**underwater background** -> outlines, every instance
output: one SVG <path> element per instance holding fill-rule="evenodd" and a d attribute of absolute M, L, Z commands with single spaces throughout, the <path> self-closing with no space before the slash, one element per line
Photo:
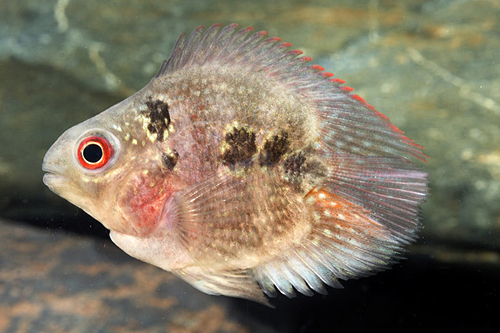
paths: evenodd
<path fill-rule="evenodd" d="M 83 0 L 0 0 L 0 209 L 0 332 L 255 332 L 382 331 L 468 331 L 495 332 L 499 331 L 500 237 L 500 1 L 494 0 L 375 0 L 331 1 L 127 0 L 123 1 Z M 421 237 L 392 269 L 372 277 L 344 282 L 345 289 L 329 289 L 329 296 L 277 298 L 274 310 L 249 301 L 205 295 L 166 272 L 128 257 L 111 242 L 101 224 L 51 192 L 42 183 L 41 162 L 46 151 L 63 131 L 119 102 L 149 82 L 181 33 L 189 33 L 199 25 L 209 26 L 216 22 L 255 27 L 294 45 L 349 86 L 419 144 L 423 145 L 430 161 L 420 164 L 429 174 L 430 194 L 423 208 Z"/>

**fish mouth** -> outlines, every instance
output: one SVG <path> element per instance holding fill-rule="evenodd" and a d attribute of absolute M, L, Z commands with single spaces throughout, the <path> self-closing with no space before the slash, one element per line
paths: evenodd
<path fill-rule="evenodd" d="M 67 183 L 67 178 L 62 175 L 54 173 L 49 172 L 43 175 L 43 183 L 52 191 L 56 193 L 58 193 L 60 189 L 66 185 Z"/>
<path fill-rule="evenodd" d="M 44 161 L 42 165 L 42 169 L 45 173 L 43 177 L 43 183 L 47 186 L 53 191 L 56 192 L 55 189 L 60 187 L 66 183 L 67 183 L 67 179 L 63 174 L 62 176 L 63 170 L 61 169 L 49 164 Z"/>

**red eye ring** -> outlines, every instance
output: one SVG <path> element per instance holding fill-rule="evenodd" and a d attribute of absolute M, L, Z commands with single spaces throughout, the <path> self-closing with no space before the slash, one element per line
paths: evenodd
<path fill-rule="evenodd" d="M 78 148 L 78 159 L 81 165 L 86 169 L 93 170 L 101 168 L 107 164 L 112 157 L 114 153 L 113 147 L 111 145 L 108 140 L 100 136 L 92 136 L 82 140 Z"/>

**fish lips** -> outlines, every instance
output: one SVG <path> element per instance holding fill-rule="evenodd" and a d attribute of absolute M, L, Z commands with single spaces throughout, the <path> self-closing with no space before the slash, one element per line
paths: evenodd
<path fill-rule="evenodd" d="M 54 190 L 65 182 L 65 177 L 63 176 L 52 173 L 45 173 L 43 177 L 43 183 L 48 187 L 54 192 L 57 192 Z"/>
<path fill-rule="evenodd" d="M 52 168 L 48 165 L 43 164 L 42 171 L 46 172 L 43 177 L 43 182 L 52 192 L 69 201 L 73 203 L 82 194 L 80 190 L 74 183 L 70 178 L 61 173 L 61 171 L 56 168 Z"/>
<path fill-rule="evenodd" d="M 53 192 L 58 193 L 61 189 L 63 187 L 68 184 L 68 179 L 63 175 L 64 171 L 63 168 L 59 167 L 58 166 L 48 162 L 45 158 L 42 165 L 42 169 L 45 173 L 43 177 L 43 183 L 53 191 Z"/>

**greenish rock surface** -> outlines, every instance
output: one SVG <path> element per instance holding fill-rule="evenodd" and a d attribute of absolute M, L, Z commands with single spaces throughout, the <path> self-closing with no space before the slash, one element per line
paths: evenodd
<path fill-rule="evenodd" d="M 496 54 L 500 46 L 500 9 L 496 1 L 376 1 L 304 2 L 154 1 L 127 1 L 115 2 L 60 0 L 7 2 L 0 12 L 0 134 L 4 147 L 0 152 L 0 215 L 15 219 L 61 219 L 61 213 L 74 215 L 75 209 L 63 204 L 44 188 L 41 182 L 40 164 L 45 151 L 65 129 L 103 110 L 142 87 L 154 74 L 180 33 L 189 32 L 197 25 L 237 21 L 243 26 L 252 25 L 293 43 L 338 77 L 344 79 L 355 91 L 388 117 L 411 138 L 425 147 L 430 159 L 424 167 L 430 174 L 430 196 L 424 207 L 423 236 L 498 247 L 500 226 L 500 97 L 500 69 Z"/>

